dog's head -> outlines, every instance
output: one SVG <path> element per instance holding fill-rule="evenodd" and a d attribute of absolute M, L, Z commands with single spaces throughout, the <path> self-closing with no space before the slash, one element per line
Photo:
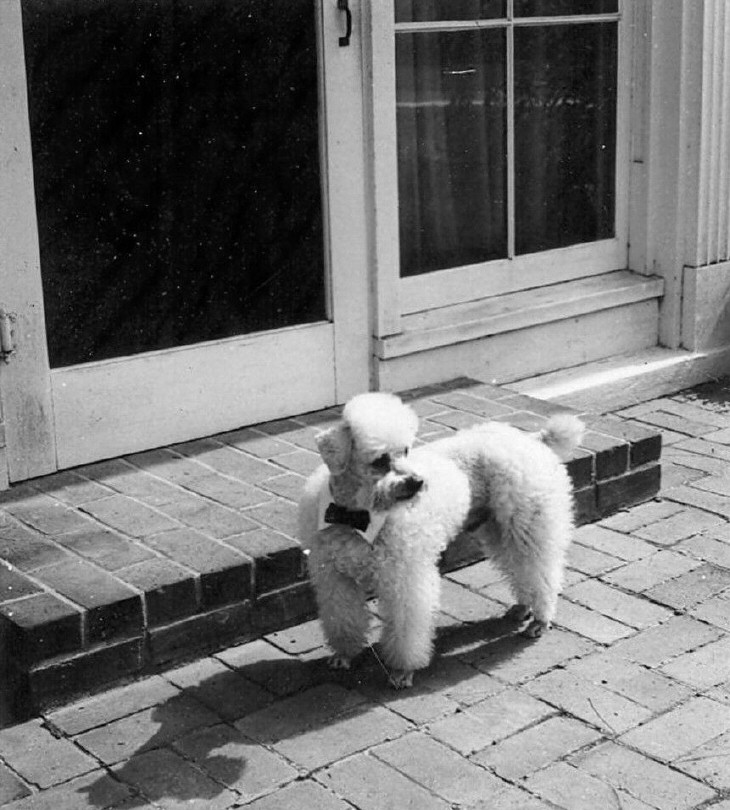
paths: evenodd
<path fill-rule="evenodd" d="M 423 480 L 408 463 L 407 457 L 415 439 L 418 427 L 418 416 L 395 395 L 382 393 L 368 393 L 354 397 L 344 408 L 341 422 L 317 436 L 317 446 L 322 458 L 329 469 L 332 494 L 337 503 L 351 509 L 364 509 L 387 510 L 396 501 L 411 498 L 423 487 Z"/>

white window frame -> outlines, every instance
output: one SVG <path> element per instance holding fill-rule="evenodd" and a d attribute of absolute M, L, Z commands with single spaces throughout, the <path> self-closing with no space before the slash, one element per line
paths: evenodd
<path fill-rule="evenodd" d="M 404 278 L 400 277 L 399 262 L 395 47 L 396 31 L 472 30 L 476 27 L 505 27 L 505 22 L 492 20 L 437 23 L 394 23 L 394 0 L 372 0 L 364 5 L 364 62 L 368 68 L 365 91 L 366 115 L 370 120 L 370 147 L 372 249 L 378 303 L 375 327 L 376 336 L 384 337 L 402 332 L 400 316 L 626 268 L 628 264 L 628 209 L 631 76 L 631 54 L 629 0 L 619 0 L 619 14 L 527 18 L 518 22 L 512 20 L 512 0 L 508 0 L 508 64 L 512 56 L 514 26 L 616 21 L 618 26 L 616 178 L 616 214 L 614 238 L 500 260 L 447 269 Z M 513 135 L 510 122 L 508 136 L 510 207 L 513 203 Z M 513 104 L 511 79 L 508 75 L 509 104 Z M 510 248 L 514 243 L 513 229 L 510 225 Z"/>

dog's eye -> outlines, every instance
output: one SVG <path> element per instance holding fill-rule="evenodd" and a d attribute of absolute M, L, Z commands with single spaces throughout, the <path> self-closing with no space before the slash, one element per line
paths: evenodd
<path fill-rule="evenodd" d="M 409 448 L 407 446 L 403 451 L 403 456 L 406 457 L 407 457 L 409 452 Z"/>
<path fill-rule="evenodd" d="M 372 461 L 370 466 L 377 471 L 382 472 L 387 472 L 390 468 L 390 457 L 388 454 L 384 454 Z"/>

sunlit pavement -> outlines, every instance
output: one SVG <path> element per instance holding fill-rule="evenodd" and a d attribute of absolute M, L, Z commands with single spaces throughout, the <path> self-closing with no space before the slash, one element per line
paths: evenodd
<path fill-rule="evenodd" d="M 635 406 L 616 415 L 663 433 L 662 484 L 660 496 L 577 529 L 555 629 L 537 641 L 527 641 L 502 617 L 510 595 L 487 561 L 456 570 L 445 578 L 437 655 L 430 669 L 417 674 L 413 690 L 393 692 L 374 648 L 348 674 L 328 671 L 322 636 L 314 619 L 0 730 L 0 806 L 11 808 L 235 808 L 440 808 L 684 809 L 698 806 L 730 809 L 730 429 L 730 387 L 717 384 Z M 377 608 L 374 604 L 373 638 L 377 638 Z"/>

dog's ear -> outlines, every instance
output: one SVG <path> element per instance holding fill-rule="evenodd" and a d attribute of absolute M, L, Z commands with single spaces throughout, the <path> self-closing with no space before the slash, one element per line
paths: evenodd
<path fill-rule="evenodd" d="M 350 429 L 346 423 L 342 422 L 337 425 L 317 435 L 315 440 L 320 455 L 332 474 L 341 474 L 347 467 L 349 461 L 352 444 L 352 438 Z"/>

